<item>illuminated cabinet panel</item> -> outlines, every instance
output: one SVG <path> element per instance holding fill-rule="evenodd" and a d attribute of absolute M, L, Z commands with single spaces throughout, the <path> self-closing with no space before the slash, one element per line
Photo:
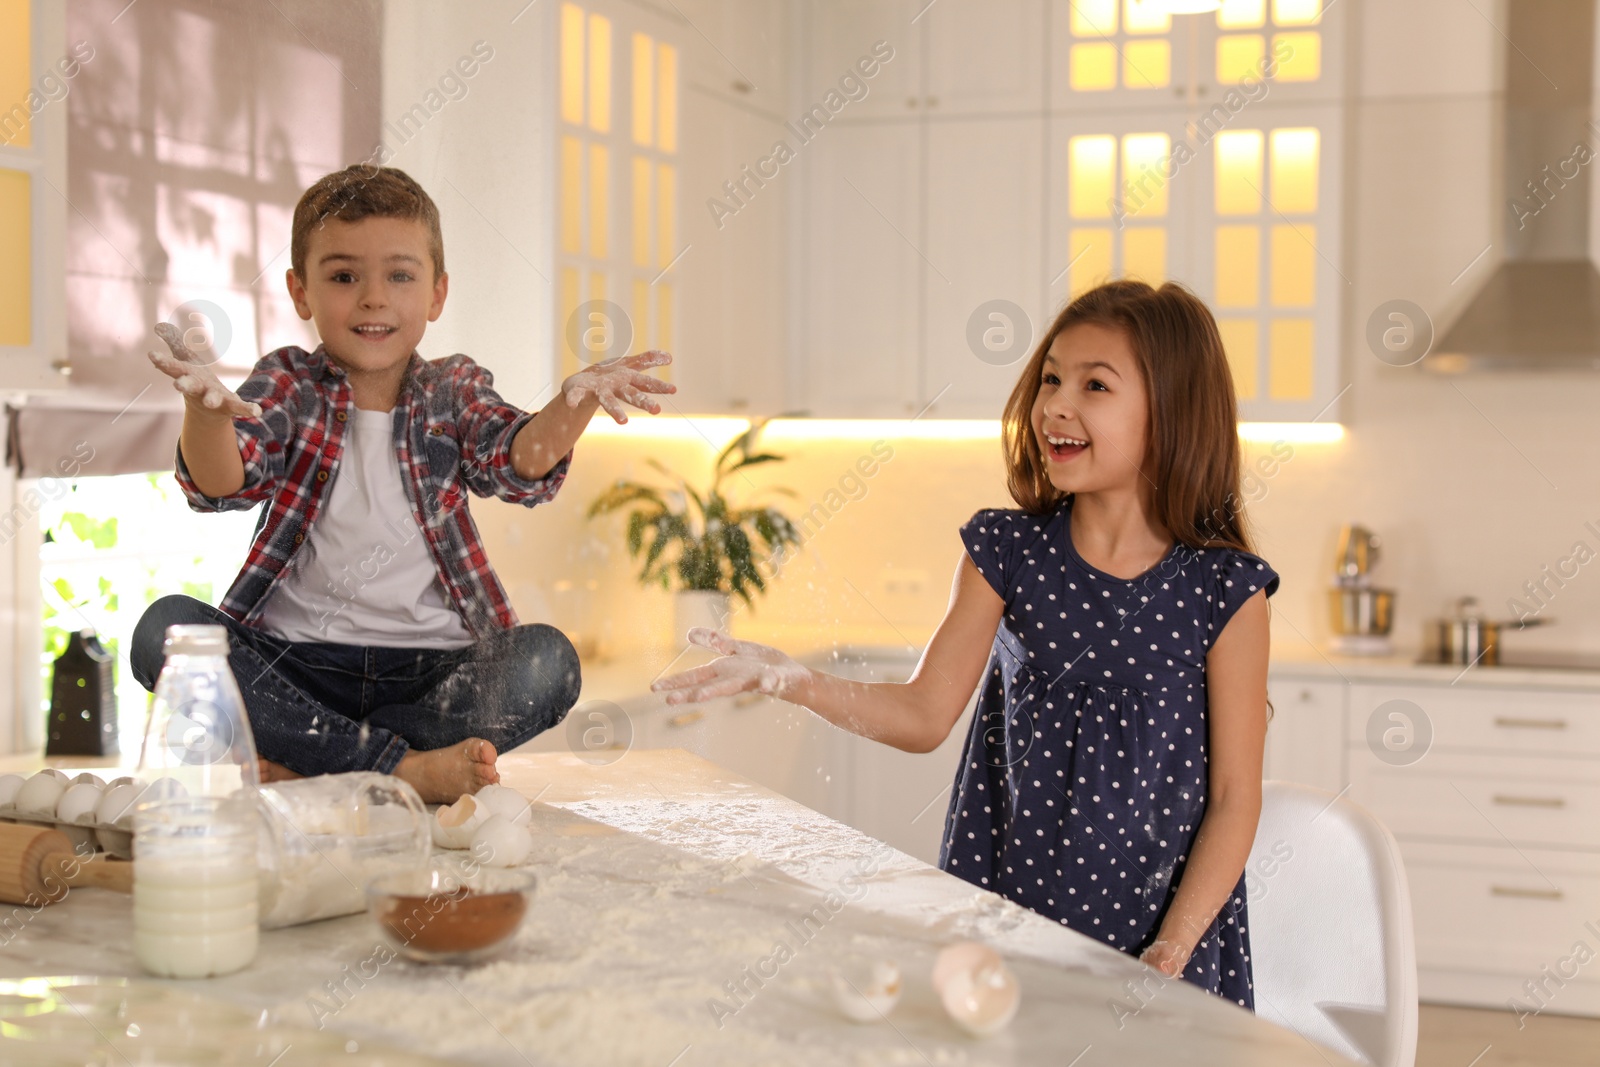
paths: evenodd
<path fill-rule="evenodd" d="M 1262 421 L 1337 420 L 1337 412 L 1323 412 L 1340 391 L 1340 310 L 1347 286 L 1338 266 L 1341 260 L 1337 207 L 1339 200 L 1340 108 L 1308 105 L 1260 109 L 1253 124 L 1238 123 L 1212 137 L 1194 166 L 1206 187 L 1195 191 L 1205 210 L 1196 213 L 1204 258 L 1194 276 L 1197 290 L 1216 310 L 1245 415 Z"/>
<path fill-rule="evenodd" d="M 679 68 L 677 43 L 662 38 L 659 22 L 608 0 L 580 3 L 563 1 L 556 17 L 560 52 L 557 65 L 557 299 L 556 344 L 565 376 L 585 363 L 657 347 L 676 316 L 671 269 L 679 225 L 678 186 L 675 175 L 679 136 Z M 660 373 L 670 381 L 670 367 Z"/>
<path fill-rule="evenodd" d="M 32 201 L 31 176 L 23 171 L 0 169 L 0 346 L 29 346 L 32 342 Z"/>
<path fill-rule="evenodd" d="M 52 88 L 57 80 L 53 66 L 67 53 L 65 5 L 47 0 L 0 0 L 0 389 L 52 390 L 66 387 L 68 379 L 58 368 L 66 367 L 65 238 L 68 206 L 61 192 L 68 188 L 66 168 L 66 108 Z"/>

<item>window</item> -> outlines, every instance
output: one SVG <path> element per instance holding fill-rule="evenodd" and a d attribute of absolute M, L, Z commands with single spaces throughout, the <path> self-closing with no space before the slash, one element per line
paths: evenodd
<path fill-rule="evenodd" d="M 558 190 L 557 202 L 558 340 L 563 377 L 602 357 L 650 348 L 672 348 L 676 303 L 672 270 L 682 250 L 678 247 L 679 52 L 676 46 L 624 25 L 623 18 L 563 2 L 560 11 Z M 620 308 L 625 318 L 616 322 L 596 308 L 601 300 Z"/>

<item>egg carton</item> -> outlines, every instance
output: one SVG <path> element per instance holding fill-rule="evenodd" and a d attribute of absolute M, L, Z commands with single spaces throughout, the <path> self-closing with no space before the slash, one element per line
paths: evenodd
<path fill-rule="evenodd" d="M 142 786 L 138 779 L 124 776 L 104 783 L 98 776 L 86 772 L 72 778 L 50 768 L 34 776 L 47 775 L 60 779 L 64 787 L 54 799 L 51 811 L 39 808 L 36 801 L 26 796 L 24 789 L 31 778 L 0 787 L 0 794 L 7 798 L 0 802 L 0 822 L 4 822 L 58 830 L 68 838 L 75 852 L 102 851 L 112 858 L 132 859 L 132 808 L 144 788 L 129 795 L 118 817 L 110 822 L 100 818 L 101 803 L 112 789 L 125 785 Z M 69 788 L 83 783 L 94 783 L 102 787 L 91 806 L 86 809 L 63 812 L 59 804 Z M 22 777 L 7 775 L 0 781 Z M 19 799 L 32 802 L 19 805 Z"/>

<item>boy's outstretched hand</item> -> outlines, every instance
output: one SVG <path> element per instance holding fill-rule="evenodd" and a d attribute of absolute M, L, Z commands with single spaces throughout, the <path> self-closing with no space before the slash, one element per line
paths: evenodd
<path fill-rule="evenodd" d="M 258 404 L 245 401 L 221 383 L 211 366 L 201 361 L 184 343 L 181 330 L 169 323 L 162 322 L 155 325 L 155 333 L 168 345 L 171 355 L 148 352 L 151 363 L 174 380 L 174 388 L 184 396 L 187 405 L 204 409 L 207 413 L 226 414 L 233 417 L 254 418 L 260 417 L 262 410 Z"/>
<path fill-rule="evenodd" d="M 621 425 L 629 421 L 622 405 L 630 405 L 653 414 L 659 414 L 661 408 L 648 394 L 672 394 L 677 387 L 643 372 L 650 368 L 672 363 L 671 355 L 657 349 L 636 355 L 614 358 L 585 368 L 564 379 L 561 389 L 569 408 L 576 409 L 586 400 L 593 399 Z"/>

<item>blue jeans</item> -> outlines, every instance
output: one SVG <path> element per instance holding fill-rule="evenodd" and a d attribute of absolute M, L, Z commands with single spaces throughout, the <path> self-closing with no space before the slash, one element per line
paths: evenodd
<path fill-rule="evenodd" d="M 559 724 L 578 699 L 581 678 L 578 657 L 570 641 L 556 628 L 542 624 L 518 626 L 455 650 L 377 647 L 288 641 L 243 624 L 214 607 L 188 596 L 170 595 L 155 601 L 140 619 L 131 642 L 131 673 L 148 690 L 153 688 L 163 662 L 162 645 L 167 627 L 177 624 L 224 625 L 230 633 L 230 666 L 241 690 L 259 756 L 306 775 L 362 770 L 390 773 L 409 749 L 427 750 L 446 747 L 472 737 L 484 738 L 502 753 Z"/>

